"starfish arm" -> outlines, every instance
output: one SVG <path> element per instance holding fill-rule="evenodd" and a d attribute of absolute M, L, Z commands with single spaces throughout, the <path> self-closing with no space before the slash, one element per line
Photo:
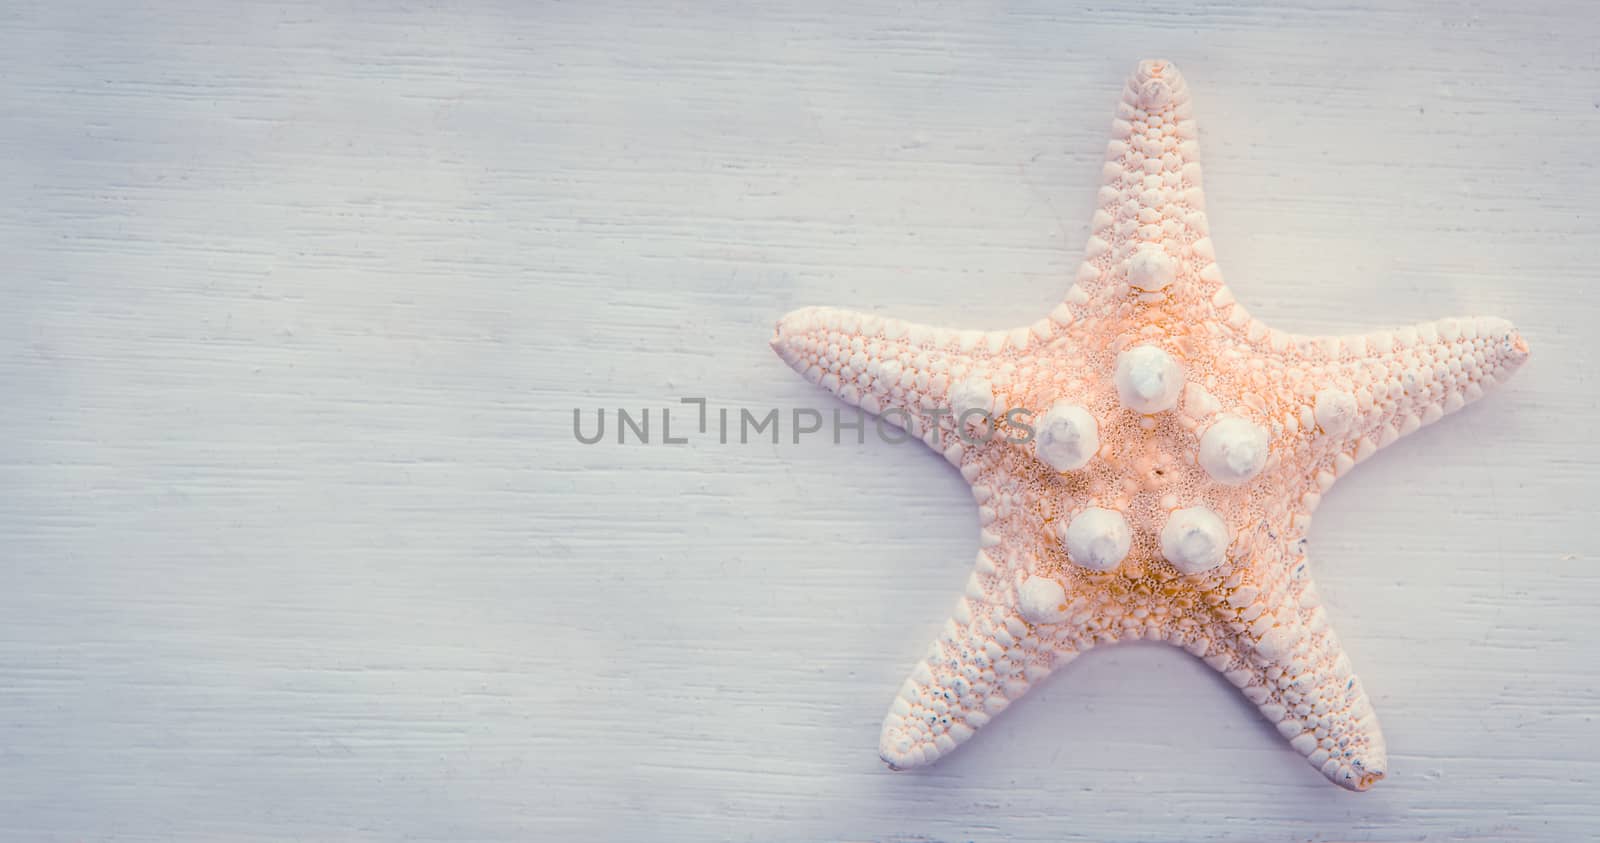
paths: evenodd
<path fill-rule="evenodd" d="M 931 644 L 927 654 L 905 681 L 883 722 L 879 747 L 880 756 L 891 768 L 902 770 L 926 765 L 949 753 L 1055 669 L 1076 657 L 1078 651 L 1055 639 L 1056 625 L 1029 625 L 1016 610 L 1016 583 L 1021 577 L 1002 560 L 1004 555 L 993 548 L 979 552 L 976 567 L 940 637 Z"/>
<path fill-rule="evenodd" d="M 1295 344 L 1315 349 L 1326 362 L 1309 368 L 1310 377 L 1301 390 L 1305 402 L 1299 410 L 1300 427 L 1311 435 L 1313 446 L 1332 458 L 1335 476 L 1396 440 L 1466 406 L 1517 370 L 1528 357 L 1528 346 L 1508 320 L 1490 317 L 1468 317 L 1442 320 L 1355 336 L 1305 339 Z"/>
<path fill-rule="evenodd" d="M 959 437 L 952 394 L 964 385 L 977 385 L 989 398 L 994 417 L 1003 418 L 1009 407 L 1024 407 L 1009 390 L 1016 358 L 1057 337 L 1071 317 L 1063 305 L 1051 316 L 1029 326 L 1007 331 L 964 331 L 928 326 L 833 308 L 813 307 L 797 310 L 780 319 L 771 342 L 773 349 L 793 369 L 847 403 L 879 415 L 884 422 L 902 428 L 958 463 L 961 445 L 972 443 Z"/>
<path fill-rule="evenodd" d="M 1229 591 L 1215 592 L 1215 613 L 1224 629 L 1217 636 L 1195 635 L 1185 645 L 1237 686 L 1289 743 L 1329 780 L 1350 790 L 1366 790 L 1385 776 L 1387 764 L 1385 739 L 1366 692 L 1334 634 L 1301 559 L 1288 576 L 1260 588 L 1246 584 Z"/>
<path fill-rule="evenodd" d="M 1174 282 L 1189 289 L 1201 301 L 1223 282 L 1216 268 L 1205 213 L 1197 130 L 1187 85 L 1175 67 L 1162 61 L 1144 61 L 1127 82 L 1113 122 L 1088 243 L 1067 302 L 1077 316 L 1102 315 L 1124 305 L 1128 292 L 1148 302 L 1163 299 Z"/>

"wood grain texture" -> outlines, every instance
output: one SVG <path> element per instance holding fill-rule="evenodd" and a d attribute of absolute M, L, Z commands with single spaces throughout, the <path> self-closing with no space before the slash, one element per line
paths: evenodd
<path fill-rule="evenodd" d="M 1578 839 L 1596 826 L 1600 760 L 1595 446 L 1600 22 L 1591 3 L 1195 4 L 796 4 L 786 12 L 730 3 L 230 4 L 11 3 L 0 14 L 0 244 L 0 840 L 1331 840 Z M 1258 317 L 1287 330 L 1331 333 L 1469 312 L 1510 317 L 1532 344 L 1534 360 L 1499 393 L 1365 463 L 1322 504 L 1311 542 L 1321 593 L 1386 726 L 1393 774 L 1370 794 L 1339 792 L 1300 759 L 1226 682 L 1180 651 L 1133 645 L 1093 653 L 1062 671 L 959 752 L 924 773 L 890 774 L 874 753 L 883 710 L 951 607 L 976 545 L 975 511 L 956 472 L 914 446 L 795 444 L 580 445 L 571 434 L 572 408 L 658 408 L 703 395 L 716 407 L 835 407 L 767 350 L 773 319 L 804 303 L 849 306 L 917 320 L 997 329 L 1037 319 L 1065 289 L 1081 252 L 1115 96 L 1138 58 L 1175 59 L 1195 90 L 1214 239 L 1233 289 Z"/>

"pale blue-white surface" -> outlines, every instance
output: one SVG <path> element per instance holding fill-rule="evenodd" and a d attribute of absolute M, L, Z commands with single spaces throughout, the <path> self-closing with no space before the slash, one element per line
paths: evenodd
<path fill-rule="evenodd" d="M 0 624 L 0 840 L 1315 840 L 1574 839 L 1594 827 L 1600 741 L 1595 343 L 1600 15 L 1590 3 L 889 4 L 569 3 L 20 3 L 0 14 Z M 999 329 L 1036 320 L 1063 294 L 1081 253 L 1118 86 L 1140 57 L 1180 64 L 1196 97 L 1213 235 L 1230 284 L 1254 314 L 1285 330 L 1332 333 L 1472 312 L 1510 317 L 1532 344 L 1533 361 L 1495 395 L 1366 462 L 1323 503 L 1310 541 L 1321 591 L 1388 732 L 1393 774 L 1369 794 L 1340 792 L 1304 763 L 1224 680 L 1180 651 L 1140 646 L 1096 651 L 1055 676 L 957 753 L 924 773 L 891 774 L 874 755 L 881 715 L 953 604 L 976 544 L 975 510 L 957 473 L 916 446 L 793 444 L 581 445 L 571 435 L 572 408 L 659 408 L 702 395 L 715 407 L 836 407 L 766 349 L 773 319 L 800 304 L 834 304 L 936 323 Z"/>

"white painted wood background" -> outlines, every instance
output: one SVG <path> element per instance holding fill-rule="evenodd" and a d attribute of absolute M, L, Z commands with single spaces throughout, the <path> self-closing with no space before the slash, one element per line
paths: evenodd
<path fill-rule="evenodd" d="M 974 3 L 794 4 L 788 12 L 733 3 L 27 3 L 0 11 L 0 768 L 0 840 L 1579 840 L 1600 822 L 1596 384 L 1600 14 L 1591 3 L 1407 4 Z M 659 407 L 698 395 L 721 407 L 835 407 L 767 350 L 772 321 L 793 306 L 824 303 L 986 329 L 1031 322 L 1063 293 L 1081 250 L 1118 86 L 1142 56 L 1177 60 L 1195 89 L 1215 240 L 1233 288 L 1256 314 L 1289 331 L 1352 331 L 1452 314 L 1493 313 L 1515 320 L 1533 347 L 1532 363 L 1495 395 L 1362 465 L 1323 505 L 1311 537 L 1317 575 L 1332 616 L 1377 704 L 1392 750 L 1392 776 L 1369 794 L 1342 793 L 1305 764 L 1228 684 L 1181 651 L 1142 645 L 1097 651 L 1060 673 L 953 756 L 923 773 L 889 773 L 874 755 L 879 722 L 900 681 L 944 620 L 975 552 L 975 513 L 961 479 L 944 461 L 908 445 L 581 446 L 571 434 L 572 408 Z"/>

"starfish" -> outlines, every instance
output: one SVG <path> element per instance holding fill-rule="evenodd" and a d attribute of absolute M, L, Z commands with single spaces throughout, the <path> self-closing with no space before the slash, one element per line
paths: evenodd
<path fill-rule="evenodd" d="M 952 617 L 901 688 L 882 726 L 879 755 L 894 770 L 926 765 L 950 752 L 1057 668 L 1095 646 L 1130 640 L 1163 641 L 1184 648 L 1224 675 L 1315 768 L 1344 788 L 1364 791 L 1387 773 L 1385 741 L 1368 696 L 1333 632 L 1308 573 L 1305 546 L 1311 515 L 1338 477 L 1386 446 L 1475 400 L 1525 362 L 1528 346 L 1506 320 L 1483 317 L 1449 319 L 1357 335 L 1314 337 L 1284 333 L 1253 319 L 1223 284 L 1205 216 L 1196 129 L 1187 85 L 1173 63 L 1144 60 L 1130 77 L 1117 110 L 1085 257 L 1064 300 L 1043 319 L 1009 331 L 951 330 L 829 308 L 803 308 L 780 319 L 771 343 L 775 351 L 807 379 L 924 442 L 961 470 L 979 507 L 980 551 Z"/>

